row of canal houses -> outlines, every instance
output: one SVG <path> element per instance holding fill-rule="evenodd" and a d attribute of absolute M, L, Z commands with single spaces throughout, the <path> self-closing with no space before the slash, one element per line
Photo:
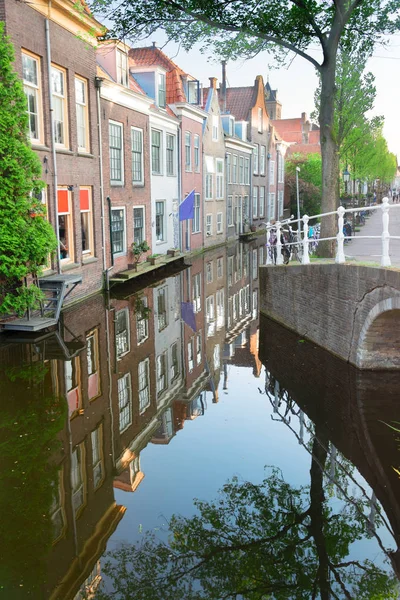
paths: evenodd
<path fill-rule="evenodd" d="M 283 213 L 284 163 L 285 145 L 270 122 L 263 79 L 260 75 L 250 87 L 227 88 L 224 67 L 221 87 L 213 76 L 208 87 L 181 69 L 157 47 L 131 48 L 119 41 L 100 41 L 105 29 L 84 5 L 67 0 L 39 0 L 34 3 L 0 0 L 0 17 L 15 47 L 15 67 L 22 79 L 28 103 L 30 140 L 41 161 L 46 186 L 42 199 L 60 242 L 60 251 L 49 266 L 48 272 L 82 274 L 83 278 L 78 294 L 83 296 L 102 288 L 105 273 L 112 275 L 128 268 L 132 261 L 132 242 L 147 241 L 153 254 L 165 254 L 172 248 L 188 251 L 219 245 Z M 194 190 L 193 219 L 179 222 L 179 204 Z"/>
<path fill-rule="evenodd" d="M 246 244 L 223 245 L 194 257 L 189 268 L 130 296 L 116 288 L 110 296 L 97 294 L 65 309 L 61 316 L 59 331 L 28 344 L 7 341 L 0 346 L 0 377 L 16 372 L 7 394 L 16 400 L 10 406 L 14 421 L 20 422 L 18 409 L 25 411 L 26 378 L 19 384 L 18 369 L 38 368 L 38 376 L 30 384 L 31 405 L 40 413 L 41 433 L 45 439 L 54 419 L 45 418 L 49 398 L 55 415 L 68 408 L 64 425 L 57 435 L 59 444 L 47 443 L 54 451 L 42 455 L 55 469 L 52 493 L 37 484 L 37 472 L 45 471 L 45 465 L 33 463 L 26 445 L 25 429 L 15 429 L 8 440 L 19 460 L 19 468 L 9 485 L 9 527 L 3 529 L 5 543 L 12 539 L 15 552 L 24 554 L 24 562 L 10 560 L 10 579 L 38 596 L 55 600 L 91 598 L 101 578 L 99 561 L 109 538 L 124 517 L 129 495 L 146 486 L 145 475 L 141 460 L 148 444 L 167 445 L 192 420 L 200 417 L 219 400 L 218 391 L 230 392 L 229 365 L 252 368 L 254 377 L 260 377 L 261 365 L 258 356 L 258 319 L 259 267 L 265 260 L 265 235 Z M 26 516 L 19 506 L 27 493 L 31 505 L 53 525 L 43 532 L 37 553 L 32 552 L 24 527 Z M 193 300 L 195 322 L 189 327 L 181 318 L 181 301 Z M 141 524 L 134 512 L 127 517 L 135 522 L 134 529 L 139 530 Z M 12 590 L 5 589 L 7 597 L 14 597 Z M 162 494 L 175 493 L 169 486 Z M 33 445 L 38 440 L 29 433 Z"/>

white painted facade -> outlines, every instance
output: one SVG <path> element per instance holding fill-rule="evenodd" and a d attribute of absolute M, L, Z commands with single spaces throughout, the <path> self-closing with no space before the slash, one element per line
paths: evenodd
<path fill-rule="evenodd" d="M 178 150 L 179 120 L 160 109 L 151 109 L 150 114 L 150 150 L 151 187 L 152 249 L 153 254 L 166 254 L 168 249 L 179 247 L 179 223 L 178 219 L 179 195 L 179 172 L 180 168 Z M 160 144 L 160 168 L 156 169 L 154 164 L 153 133 L 159 134 Z M 173 171 L 168 173 L 167 156 L 169 152 L 167 145 L 172 139 L 174 140 L 173 163 Z M 161 206 L 163 210 L 163 228 L 162 235 L 160 235 L 160 223 L 161 219 L 159 214 Z"/>

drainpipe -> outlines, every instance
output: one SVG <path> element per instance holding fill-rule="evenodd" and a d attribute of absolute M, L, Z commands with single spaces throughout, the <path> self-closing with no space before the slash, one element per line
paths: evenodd
<path fill-rule="evenodd" d="M 47 64 L 49 88 L 49 102 L 50 122 L 51 144 L 51 150 L 53 166 L 53 185 L 55 229 L 57 244 L 57 270 L 58 274 L 61 274 L 60 246 L 58 204 L 58 186 L 57 161 L 55 143 L 55 133 L 53 117 L 54 110 L 51 89 L 51 51 L 49 27 L 49 21 L 46 17 L 45 22 L 45 34 L 46 42 Z"/>
<path fill-rule="evenodd" d="M 101 212 L 101 224 L 102 246 L 103 271 L 107 278 L 106 240 L 105 229 L 105 217 L 104 194 L 103 160 L 102 149 L 102 141 L 101 118 L 100 93 L 103 80 L 101 77 L 95 77 L 95 82 L 97 102 L 97 118 L 99 150 L 99 164 L 100 186 Z"/>
<path fill-rule="evenodd" d="M 179 247 L 180 251 L 183 251 L 183 223 L 179 219 L 179 206 L 183 200 L 182 197 L 182 178 L 183 174 L 182 163 L 181 164 L 182 158 L 182 142 L 181 137 L 183 134 L 182 122 L 180 119 L 180 130 L 181 136 L 177 134 L 178 154 L 178 214 L 178 227 Z"/>
<path fill-rule="evenodd" d="M 112 250 L 112 226 L 111 219 L 112 215 L 111 210 L 111 199 L 108 195 L 107 198 L 108 207 L 109 215 L 109 225 L 110 245 L 111 263 L 111 267 L 115 266 L 114 265 L 114 258 Z M 110 269 L 107 269 L 107 275 L 109 270 Z"/>

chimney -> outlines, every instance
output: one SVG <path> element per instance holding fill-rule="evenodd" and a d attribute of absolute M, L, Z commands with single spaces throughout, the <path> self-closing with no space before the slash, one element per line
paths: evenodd
<path fill-rule="evenodd" d="M 155 49 L 156 49 L 157 45 L 157 44 L 154 40 L 152 43 L 152 48 Z"/>
<path fill-rule="evenodd" d="M 301 119 L 303 123 L 306 121 L 306 114 L 307 113 L 303 112 L 301 114 Z"/>
<path fill-rule="evenodd" d="M 217 78 L 213 77 L 211 77 L 209 78 L 210 84 L 210 88 L 215 89 L 217 89 Z"/>
<path fill-rule="evenodd" d="M 224 59 L 222 62 L 222 78 L 221 93 L 222 109 L 222 113 L 226 115 L 226 62 Z"/>

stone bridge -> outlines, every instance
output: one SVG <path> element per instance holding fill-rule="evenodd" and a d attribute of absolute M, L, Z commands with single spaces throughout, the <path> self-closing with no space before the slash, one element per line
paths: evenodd
<path fill-rule="evenodd" d="M 360 369 L 391 370 L 400 368 L 400 270 L 388 269 L 350 264 L 330 264 L 315 263 L 307 265 L 271 266 L 260 267 L 260 312 L 270 318 Z"/>

